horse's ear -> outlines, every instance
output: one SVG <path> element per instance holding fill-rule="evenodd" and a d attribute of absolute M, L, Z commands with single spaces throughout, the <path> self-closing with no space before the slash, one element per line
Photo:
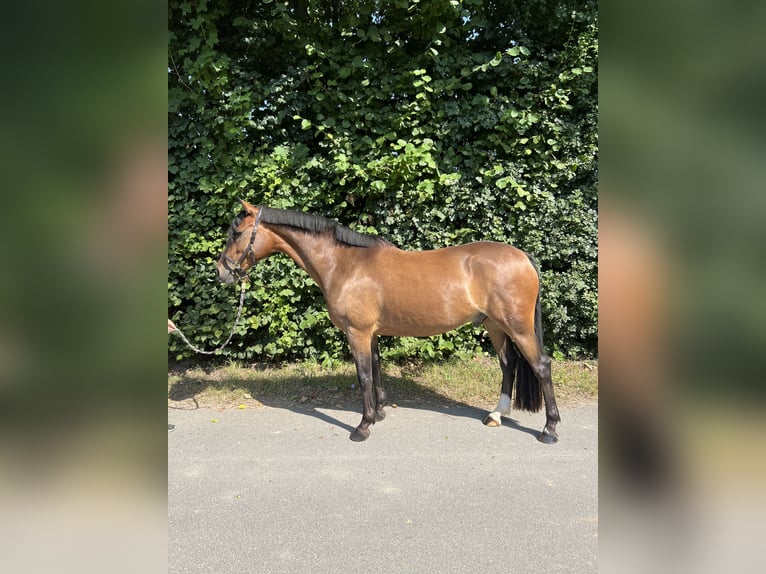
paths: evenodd
<path fill-rule="evenodd" d="M 255 212 L 256 208 L 243 199 L 239 198 L 238 199 L 238 200 L 247 213 L 251 213 Z"/>

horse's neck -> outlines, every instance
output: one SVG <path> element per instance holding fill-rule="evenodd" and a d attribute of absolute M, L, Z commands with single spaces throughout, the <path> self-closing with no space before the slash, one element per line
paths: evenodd
<path fill-rule="evenodd" d="M 328 285 L 336 262 L 336 246 L 324 236 L 300 231 L 282 226 L 275 226 L 271 229 L 279 239 L 276 245 L 276 250 L 287 255 L 297 263 L 301 268 L 305 270 L 324 292 Z"/>

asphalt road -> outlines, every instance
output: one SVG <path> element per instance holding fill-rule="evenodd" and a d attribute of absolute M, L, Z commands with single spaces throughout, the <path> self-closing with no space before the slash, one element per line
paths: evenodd
<path fill-rule="evenodd" d="M 434 406 L 387 408 L 388 418 L 373 427 L 370 439 L 362 444 L 349 441 L 348 434 L 361 418 L 358 409 L 340 406 L 322 407 L 305 404 L 228 410 L 168 410 L 169 421 L 177 426 L 168 436 L 168 572 L 176 574 L 321 573 L 536 573 L 588 573 L 597 571 L 598 528 L 597 405 L 561 407 L 560 441 L 555 445 L 542 445 L 533 438 L 544 424 L 544 414 L 518 413 L 497 429 L 481 425 L 484 411 L 467 407 Z"/>

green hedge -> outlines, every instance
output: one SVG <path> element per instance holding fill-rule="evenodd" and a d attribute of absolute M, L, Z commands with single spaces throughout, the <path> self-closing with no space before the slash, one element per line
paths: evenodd
<path fill-rule="evenodd" d="M 537 2 L 535 14 L 471 1 L 261 2 L 254 7 L 245 2 L 170 2 L 169 91 L 169 314 L 192 340 L 210 348 L 228 334 L 236 309 L 237 289 L 217 284 L 213 267 L 224 245 L 226 228 L 238 210 L 237 196 L 275 207 L 309 211 L 334 218 L 358 231 L 380 234 L 404 249 L 427 249 L 485 239 L 509 242 L 531 253 L 541 265 L 546 347 L 560 357 L 594 356 L 597 351 L 597 25 L 595 3 Z M 331 362 L 348 356 L 344 336 L 330 323 L 319 289 L 285 256 L 274 256 L 253 269 L 243 322 L 231 343 L 230 355 L 243 359 L 274 360 L 305 358 Z M 469 326 L 432 339 L 391 339 L 383 342 L 385 356 L 438 358 L 490 349 L 480 330 Z M 172 338 L 169 345 L 172 357 L 191 356 L 180 340 Z"/>

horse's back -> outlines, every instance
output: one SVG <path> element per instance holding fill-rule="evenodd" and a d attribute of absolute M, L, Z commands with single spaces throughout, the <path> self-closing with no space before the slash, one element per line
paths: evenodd
<path fill-rule="evenodd" d="M 499 242 L 483 241 L 431 250 L 419 251 L 405 251 L 394 248 L 383 248 L 374 263 L 382 273 L 388 274 L 395 269 L 401 270 L 397 274 L 405 273 L 414 278 L 427 277 L 458 278 L 468 280 L 475 278 L 487 282 L 502 280 L 505 275 L 512 274 L 516 275 L 525 271 L 535 271 L 525 252 L 511 245 Z"/>

